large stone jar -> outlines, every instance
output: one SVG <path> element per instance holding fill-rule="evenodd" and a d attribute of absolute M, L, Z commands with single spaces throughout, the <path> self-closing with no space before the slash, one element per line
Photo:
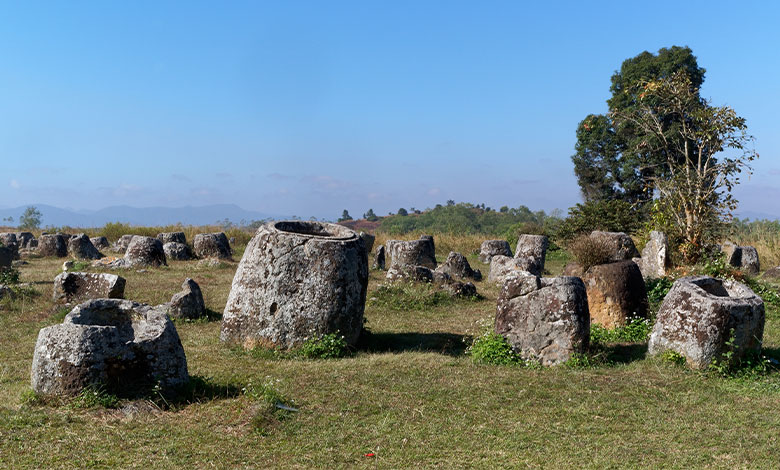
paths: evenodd
<path fill-rule="evenodd" d="M 648 353 L 653 355 L 672 350 L 684 356 L 688 365 L 695 369 L 706 369 L 714 360 L 725 359 L 724 352 L 732 352 L 730 359 L 736 361 L 748 354 L 760 352 L 762 343 L 765 320 L 765 310 L 763 300 L 744 284 L 731 280 L 721 280 L 705 276 L 693 276 L 677 279 L 661 305 L 648 345 Z"/>
<path fill-rule="evenodd" d="M 229 297 L 224 311 L 220 337 L 222 341 L 241 344 L 247 349 L 258 345 L 285 349 L 301 345 L 306 339 L 337 332 L 350 344 L 356 344 L 362 328 L 368 276 L 367 256 L 364 242 L 356 232 L 340 225 L 311 221 L 283 221 L 269 223 L 260 227 L 248 245 L 236 272 Z"/>

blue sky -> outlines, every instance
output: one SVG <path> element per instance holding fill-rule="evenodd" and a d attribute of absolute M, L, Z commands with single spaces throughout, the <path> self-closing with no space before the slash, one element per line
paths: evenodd
<path fill-rule="evenodd" d="M 761 158 L 754 164 L 755 174 L 737 190 L 742 211 L 779 215 L 780 175 L 778 118 L 780 62 L 780 8 L 773 2 L 601 2 L 462 2 L 409 1 L 301 2 L 0 2 L 0 207 L 42 203 L 77 209 L 94 209 L 116 204 L 176 206 L 235 203 L 247 209 L 276 214 L 336 218 L 346 207 L 354 217 L 372 208 L 379 214 L 410 207 L 425 208 L 452 199 L 496 206 L 525 204 L 533 209 L 566 209 L 580 200 L 571 162 L 577 123 L 589 113 L 605 113 L 611 75 L 627 57 L 673 45 L 690 45 L 707 74 L 702 93 L 718 105 L 728 104 L 747 120 Z"/>

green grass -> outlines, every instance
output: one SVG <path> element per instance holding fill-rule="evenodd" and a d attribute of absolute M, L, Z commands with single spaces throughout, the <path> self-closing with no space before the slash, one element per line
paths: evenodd
<path fill-rule="evenodd" d="M 498 288 L 485 281 L 475 284 L 485 300 L 419 303 L 410 309 L 393 308 L 393 303 L 369 302 L 365 311 L 369 330 L 353 354 L 340 359 L 318 360 L 237 351 L 219 343 L 219 321 L 177 322 L 194 384 L 178 402 L 139 406 L 120 401 L 116 407 L 39 404 L 29 394 L 32 353 L 39 328 L 61 321 L 63 312 L 51 303 L 52 278 L 61 270 L 62 259 L 32 259 L 21 269 L 21 282 L 31 282 L 32 294 L 2 305 L 0 312 L 0 464 L 5 468 L 385 468 L 775 468 L 780 445 L 777 430 L 780 425 L 780 377 L 774 371 L 742 377 L 693 372 L 670 361 L 644 358 L 643 343 L 603 343 L 593 353 L 557 368 L 509 367 L 475 363 L 465 349 L 481 331 L 481 319 L 494 317 Z M 188 276 L 201 285 L 208 310 L 222 313 L 237 262 L 220 269 L 197 266 L 197 262 L 171 262 L 168 268 L 121 272 L 127 279 L 126 298 L 154 304 L 168 301 Z M 777 358 L 780 347 L 780 316 L 777 307 L 768 304 L 765 334 L 766 355 Z M 384 273 L 371 270 L 368 297 L 376 297 Z M 486 269 L 470 251 L 465 250 L 474 268 Z M 558 275 L 564 256 L 546 268 Z"/>

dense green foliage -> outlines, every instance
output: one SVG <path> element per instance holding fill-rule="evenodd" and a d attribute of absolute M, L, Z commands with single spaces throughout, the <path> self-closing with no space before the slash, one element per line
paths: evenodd
<path fill-rule="evenodd" d="M 642 211 L 628 202 L 617 199 L 610 200 L 592 200 L 577 204 L 569 209 L 568 217 L 563 221 L 557 234 L 562 239 L 570 239 L 581 233 L 589 233 L 595 230 L 632 233 L 640 229 L 642 225 Z"/>
<path fill-rule="evenodd" d="M 502 365 L 525 364 L 523 360 L 518 354 L 514 352 L 505 338 L 497 333 L 491 331 L 487 331 L 475 338 L 468 351 L 474 362 L 486 364 Z"/>
<path fill-rule="evenodd" d="M 319 337 L 307 339 L 300 348 L 298 352 L 301 357 L 312 359 L 328 359 L 346 356 L 349 351 L 345 338 L 337 333 L 331 333 Z"/>
<path fill-rule="evenodd" d="M 13 267 L 5 267 L 0 269 L 0 284 L 9 285 L 14 285 L 19 283 L 20 273 L 18 269 Z"/>
<path fill-rule="evenodd" d="M 646 51 L 624 61 L 620 69 L 611 78 L 611 96 L 607 101 L 611 115 L 588 115 L 577 127 L 576 153 L 572 157 L 579 185 L 585 200 L 600 200 L 619 199 L 635 204 L 645 203 L 653 197 L 651 178 L 664 175 L 666 171 L 662 165 L 665 155 L 652 151 L 650 145 L 646 150 L 639 144 L 647 142 L 647 136 L 631 123 L 616 123 L 611 114 L 616 111 L 626 112 L 636 108 L 638 100 L 637 84 L 670 76 L 675 72 L 682 71 L 689 76 L 692 84 L 697 90 L 703 81 L 705 70 L 698 66 L 696 58 L 688 47 L 661 48 L 656 55 Z M 669 126 L 669 137 L 674 139 L 674 122 L 680 119 L 670 113 L 659 118 Z"/>
<path fill-rule="evenodd" d="M 416 231 L 458 234 L 479 234 L 500 236 L 517 228 L 518 224 L 533 225 L 542 229 L 555 223 L 559 218 L 548 215 L 543 211 L 533 212 L 524 206 L 500 212 L 495 211 L 468 203 L 441 205 L 418 214 L 411 214 L 404 216 L 399 214 L 383 218 L 380 227 L 381 231 L 395 235 Z"/>
<path fill-rule="evenodd" d="M 647 340 L 652 329 L 652 323 L 650 319 L 645 318 L 633 317 L 628 320 L 627 324 L 610 330 L 598 324 L 591 324 L 590 339 L 592 345 L 619 342 L 643 342 Z"/>
<path fill-rule="evenodd" d="M 348 212 L 348 210 L 346 209 L 344 209 L 340 218 L 338 218 L 338 222 L 348 221 L 353 219 Z"/>
<path fill-rule="evenodd" d="M 673 285 L 674 283 L 674 279 L 669 277 L 661 277 L 663 278 L 649 279 L 645 281 L 648 300 L 648 310 L 651 317 L 655 317 L 664 299 Z"/>
<path fill-rule="evenodd" d="M 406 283 L 401 283 L 385 284 L 379 285 L 368 302 L 371 305 L 397 311 L 407 311 L 418 310 L 438 306 L 452 304 L 455 300 L 452 296 L 445 292 L 436 288 L 431 284 L 425 283 L 417 283 L 410 282 Z"/>

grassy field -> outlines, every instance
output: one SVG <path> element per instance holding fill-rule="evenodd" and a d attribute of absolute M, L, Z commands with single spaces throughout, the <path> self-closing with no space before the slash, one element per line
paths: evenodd
<path fill-rule="evenodd" d="M 32 259 L 21 269 L 23 282 L 33 283 L 26 297 L 2 305 L 0 312 L 0 464 L 4 468 L 503 468 L 776 468 L 780 451 L 780 374 L 771 374 L 740 379 L 695 372 L 655 359 L 643 359 L 644 344 L 612 344 L 605 351 L 611 362 L 594 367 L 543 369 L 475 364 L 465 352 L 471 336 L 479 333 L 479 324 L 494 317 L 497 288 L 484 281 L 476 284 L 484 300 L 466 300 L 399 311 L 370 299 L 365 312 L 370 333 L 354 356 L 330 360 L 307 360 L 234 350 L 219 343 L 219 321 L 177 322 L 192 377 L 202 386 L 191 400 L 171 404 L 149 401 L 122 403 L 116 408 L 78 406 L 76 402 L 41 404 L 29 398 L 30 366 L 38 329 L 61 321 L 64 310 L 51 304 L 52 279 L 61 269 L 62 259 Z M 168 268 L 121 272 L 127 279 L 126 298 L 154 304 L 168 301 L 187 276 L 195 279 L 202 288 L 208 309 L 218 314 L 223 310 L 237 262 L 214 268 L 197 267 L 197 262 L 171 262 Z M 477 238 L 436 237 L 438 258 L 444 259 L 450 249 L 459 248 L 486 276 L 487 268 L 476 260 Z M 769 308 L 765 336 L 767 352 L 775 356 L 780 346 L 780 318 L 777 311 Z M 368 298 L 372 298 L 383 279 L 383 273 L 372 270 Z M 566 258 L 557 254 L 547 262 L 552 275 L 560 272 Z M 300 411 L 278 411 L 269 405 L 269 395 L 294 407 Z"/>

